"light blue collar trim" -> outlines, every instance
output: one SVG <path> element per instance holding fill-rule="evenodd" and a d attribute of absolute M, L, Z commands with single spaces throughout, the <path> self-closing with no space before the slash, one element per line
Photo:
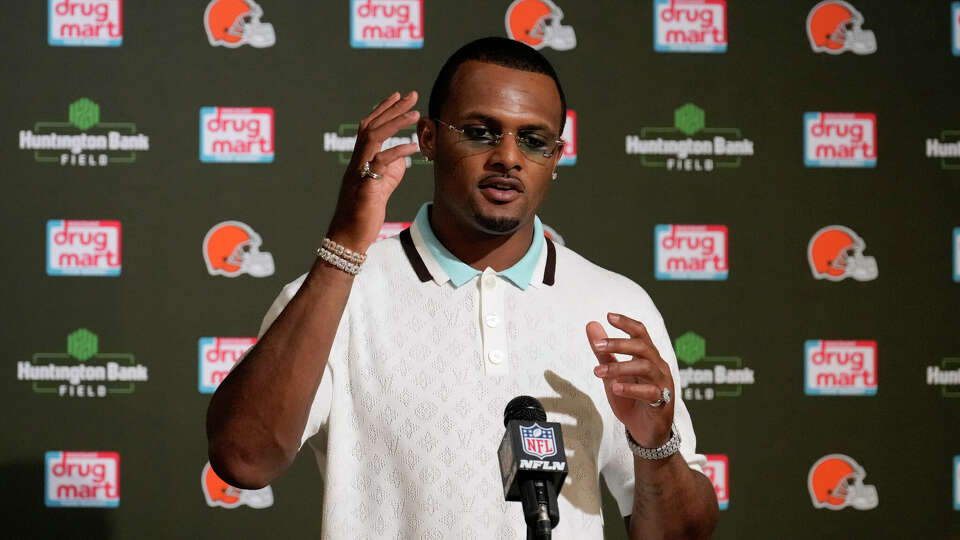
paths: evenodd
<path fill-rule="evenodd" d="M 482 273 L 461 261 L 442 245 L 435 235 L 429 223 L 428 209 L 431 203 L 425 203 L 420 208 L 414 220 L 413 225 L 419 233 L 433 258 L 455 287 L 459 287 Z M 497 274 L 508 279 L 522 290 L 526 289 L 530 284 L 539 262 L 545 241 L 542 223 L 535 215 L 533 242 L 524 256 L 515 265 Z"/>

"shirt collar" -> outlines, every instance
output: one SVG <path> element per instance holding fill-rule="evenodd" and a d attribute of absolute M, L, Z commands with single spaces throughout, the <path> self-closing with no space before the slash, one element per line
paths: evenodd
<path fill-rule="evenodd" d="M 429 221 L 429 208 L 432 203 L 425 203 L 419 210 L 409 230 L 415 252 L 405 248 L 407 256 L 419 255 L 420 261 L 435 283 L 439 285 L 449 281 L 456 287 L 463 285 L 481 273 L 460 260 L 444 247 L 432 230 Z M 523 291 L 530 285 L 538 287 L 544 282 L 534 277 L 543 275 L 549 262 L 551 281 L 547 284 L 552 285 L 552 266 L 555 262 L 555 257 L 548 257 L 542 223 L 535 215 L 533 242 L 524 256 L 515 265 L 497 274 L 509 280 Z M 417 261 L 410 260 L 417 268 Z"/>

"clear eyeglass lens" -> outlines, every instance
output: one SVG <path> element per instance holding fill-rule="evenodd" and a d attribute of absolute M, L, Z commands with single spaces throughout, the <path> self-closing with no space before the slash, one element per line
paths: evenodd
<path fill-rule="evenodd" d="M 547 161 L 559 149 L 560 145 L 556 138 L 534 132 L 522 132 L 518 134 L 508 133 L 500 133 L 486 126 L 480 125 L 468 125 L 461 128 L 439 121 L 458 135 L 458 142 L 463 143 L 465 147 L 476 152 L 482 152 L 500 144 L 504 135 L 510 135 L 514 137 L 520 150 L 531 160 L 542 163 Z"/>

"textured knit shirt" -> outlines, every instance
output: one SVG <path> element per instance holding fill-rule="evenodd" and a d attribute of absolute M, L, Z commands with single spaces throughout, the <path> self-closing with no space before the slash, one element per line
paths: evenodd
<path fill-rule="evenodd" d="M 323 480 L 322 538 L 523 539 L 526 533 L 520 502 L 505 502 L 496 451 L 504 433 L 503 408 L 513 397 L 525 394 L 540 399 L 549 421 L 561 423 L 569 473 L 558 500 L 560 521 L 553 533 L 556 539 L 603 538 L 600 481 L 603 477 L 624 516 L 631 513 L 634 490 L 633 457 L 625 441 L 624 429 L 607 402 L 603 382 L 592 374 L 597 361 L 586 338 L 585 325 L 598 320 L 612 337 L 625 335 L 606 323 L 606 312 L 620 312 L 644 323 L 676 382 L 677 362 L 661 316 L 644 290 L 629 279 L 594 265 L 572 251 L 543 237 L 538 219 L 536 236 L 526 257 L 505 272 L 474 270 L 451 255 L 431 232 L 425 204 L 410 229 L 373 245 L 353 287 L 301 440 L 313 448 Z M 695 437 L 688 411 L 678 394 L 673 417 L 682 439 L 681 453 L 691 467 L 700 470 L 706 459 L 695 453 Z M 305 275 L 285 287 L 263 320 L 261 336 L 295 294 Z"/>

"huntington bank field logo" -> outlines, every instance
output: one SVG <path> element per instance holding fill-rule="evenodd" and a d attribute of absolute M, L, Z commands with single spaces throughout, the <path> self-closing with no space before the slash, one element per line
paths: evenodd
<path fill-rule="evenodd" d="M 219 162 L 268 163 L 274 161 L 274 109 L 268 107 L 246 108 L 216 107 L 202 107 L 200 111 L 200 162 Z"/>
<path fill-rule="evenodd" d="M 115 452 L 48 451 L 45 455 L 45 503 L 47 507 L 117 507 L 119 503 L 119 454 Z"/>
<path fill-rule="evenodd" d="M 351 0 L 351 48 L 422 48 L 424 39 L 423 12 L 423 0 Z"/>
<path fill-rule="evenodd" d="M 660 52 L 685 52 L 724 53 L 727 49 L 727 8 L 725 0 L 654 0 L 654 50 Z"/>
<path fill-rule="evenodd" d="M 804 347 L 805 363 L 805 394 L 815 396 L 827 395 L 858 396 L 876 396 L 878 385 L 877 346 L 876 341 L 862 340 L 807 340 Z"/>
<path fill-rule="evenodd" d="M 99 337 L 88 329 L 80 328 L 67 335 L 67 353 L 35 353 L 30 361 L 19 361 L 17 365 L 17 380 L 30 382 L 34 394 L 56 395 L 60 397 L 105 397 L 109 395 L 133 395 L 137 382 L 147 382 L 149 374 L 147 367 L 136 362 L 133 353 L 99 353 Z"/>
<path fill-rule="evenodd" d="M 693 225 L 661 224 L 655 226 L 654 233 L 655 255 L 655 278 L 662 280 L 726 280 L 728 276 L 728 231 L 726 225 Z"/>
<path fill-rule="evenodd" d="M 674 127 L 642 127 L 639 135 L 626 135 L 626 155 L 641 155 L 641 163 L 642 167 L 659 168 L 676 171 L 708 172 L 721 168 L 740 168 L 743 156 L 754 156 L 754 141 L 744 138 L 739 128 L 721 128 L 705 127 L 705 111 L 694 104 L 688 103 L 674 110 Z"/>
<path fill-rule="evenodd" d="M 204 15 L 204 25 L 210 46 L 221 46 L 229 48 L 237 48 L 243 45 L 249 45 L 255 48 L 261 48 L 272 47 L 276 41 L 276 36 L 272 24 L 260 21 L 264 11 L 254 0 L 212 0 L 206 7 Z"/>
<path fill-rule="evenodd" d="M 201 478 L 201 487 L 206 502 L 209 507 L 216 507 L 230 509 L 246 506 L 256 509 L 268 508 L 274 504 L 274 495 L 271 485 L 255 490 L 247 490 L 233 487 L 220 478 L 212 468 L 208 461 L 202 469 Z"/>
<path fill-rule="evenodd" d="M 198 341 L 198 365 L 199 379 L 198 386 L 200 393 L 212 394 L 229 372 L 240 359 L 256 342 L 256 338 L 250 337 L 201 337 Z"/>
<path fill-rule="evenodd" d="M 123 37 L 122 18 L 122 0 L 48 0 L 49 11 L 48 44 L 54 46 L 121 46 Z"/>
<path fill-rule="evenodd" d="M 62 166 L 105 166 L 118 163 L 129 164 L 136 160 L 137 152 L 149 151 L 149 136 L 137 132 L 136 124 L 129 122 L 105 122 L 100 120 L 100 107 L 90 99 L 81 98 L 68 105 L 68 121 L 37 121 L 32 130 L 20 130 L 19 135 L 19 149 L 33 151 L 35 162 L 56 163 Z"/>
<path fill-rule="evenodd" d="M 116 221 L 57 220 L 47 220 L 47 274 L 51 276 L 119 276 L 121 272 L 121 223 Z"/>
<path fill-rule="evenodd" d="M 804 116 L 804 164 L 808 167 L 875 167 L 877 162 L 877 125 L 876 116 L 872 113 L 850 113 L 806 112 Z"/>
<path fill-rule="evenodd" d="M 336 153 L 340 164 L 349 165 L 357 137 L 358 124 L 354 123 L 341 124 L 336 131 L 328 131 L 323 133 L 323 151 Z M 418 140 L 415 128 L 403 128 L 394 136 L 387 138 L 381 146 L 381 151 L 396 146 L 413 142 L 417 144 Z M 430 162 L 421 155 L 417 154 L 418 157 L 408 157 L 406 163 L 408 167 L 412 165 L 425 165 Z"/>
<path fill-rule="evenodd" d="M 927 138 L 925 142 L 925 154 L 927 158 L 931 158 L 939 160 L 940 168 L 944 170 L 960 170 L 960 130 L 945 130 L 940 133 L 940 138 Z"/>
<path fill-rule="evenodd" d="M 946 357 L 941 360 L 940 365 L 927 365 L 925 371 L 927 386 L 940 387 L 943 398 L 960 398 L 960 357 Z"/>
<path fill-rule="evenodd" d="M 567 109 L 564 127 L 560 138 L 565 142 L 561 156 L 558 162 L 558 166 L 571 166 L 576 164 L 577 156 L 577 118 L 575 110 Z"/>
<path fill-rule="evenodd" d="M 511 39 L 522 42 L 537 50 L 547 47 L 562 51 L 576 48 L 576 36 L 573 27 L 561 24 L 564 15 L 562 10 L 551 0 L 514 0 L 507 9 L 505 17 L 505 23 L 507 35 Z"/>
<path fill-rule="evenodd" d="M 843 454 L 829 454 L 816 461 L 808 473 L 808 489 L 814 508 L 821 509 L 840 510 L 847 507 L 852 507 L 858 510 L 871 510 L 879 504 L 876 486 L 863 484 L 867 473 L 863 467 L 851 457 Z"/>
<path fill-rule="evenodd" d="M 729 463 L 728 456 L 723 454 L 706 454 L 707 461 L 703 468 L 705 474 L 710 480 L 713 485 L 717 497 L 720 510 L 726 510 L 729 505 Z"/>
<path fill-rule="evenodd" d="M 684 400 L 710 400 L 721 397 L 740 397 L 743 386 L 755 384 L 755 374 L 751 368 L 744 366 L 741 358 L 734 356 L 706 356 L 705 339 L 691 330 L 674 339 L 674 345 L 677 358 L 682 364 L 679 370 L 680 382 Z"/>

